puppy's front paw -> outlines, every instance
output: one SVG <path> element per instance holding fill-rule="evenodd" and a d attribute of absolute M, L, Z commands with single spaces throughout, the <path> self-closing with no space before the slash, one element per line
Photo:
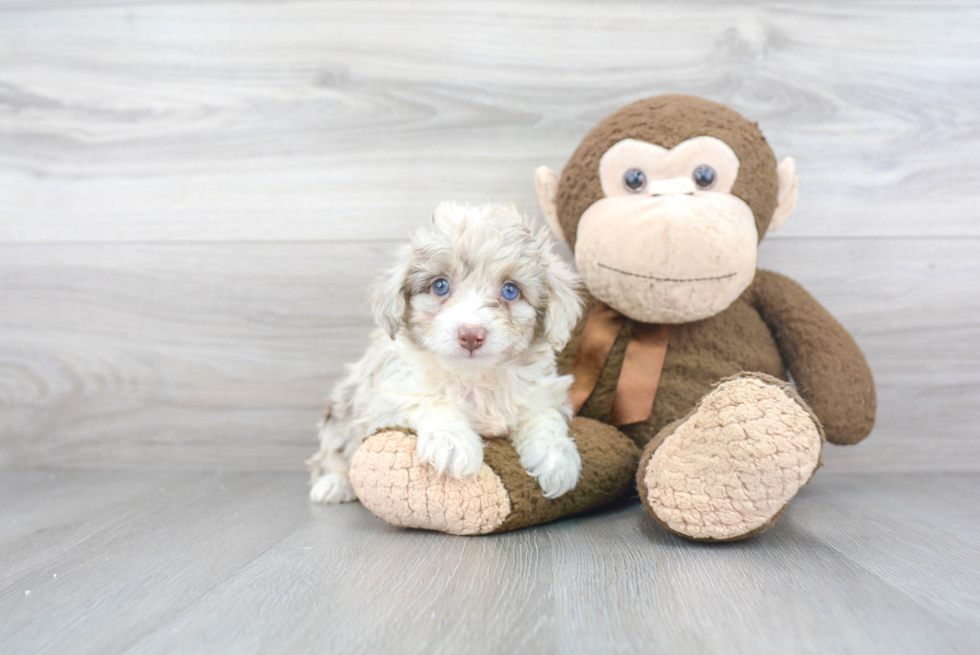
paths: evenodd
<path fill-rule="evenodd" d="M 417 454 L 422 462 L 431 465 L 439 474 L 448 473 L 459 480 L 475 475 L 480 469 L 483 463 L 483 441 L 477 434 L 468 429 L 445 430 L 441 429 L 419 431 L 417 439 Z"/>
<path fill-rule="evenodd" d="M 521 446 L 520 461 L 529 474 L 537 480 L 545 498 L 553 499 L 561 496 L 576 487 L 581 469 L 581 460 L 574 442 L 570 437 L 552 436 L 540 436 L 526 440 Z"/>
<path fill-rule="evenodd" d="M 314 502 L 332 504 L 353 501 L 357 499 L 354 489 L 346 476 L 338 473 L 328 473 L 320 477 L 313 485 L 310 491 L 310 500 Z"/>

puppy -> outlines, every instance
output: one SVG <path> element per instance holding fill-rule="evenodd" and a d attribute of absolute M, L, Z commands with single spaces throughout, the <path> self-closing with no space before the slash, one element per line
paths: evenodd
<path fill-rule="evenodd" d="M 537 480 L 546 498 L 557 498 L 576 486 L 582 461 L 567 426 L 573 412 L 567 395 L 573 377 L 557 374 L 555 353 L 565 345 L 582 312 L 579 277 L 552 251 L 547 233 L 537 230 L 512 207 L 492 205 L 473 207 L 444 202 L 401 250 L 396 264 L 384 273 L 372 293 L 374 317 L 381 329 L 374 332 L 368 350 L 335 387 L 319 429 L 321 449 L 307 462 L 312 471 L 311 501 L 333 503 L 357 499 L 347 475 L 352 456 L 367 436 L 382 427 L 401 426 L 417 432 L 417 456 L 440 472 L 462 479 L 477 473 L 483 462 L 483 437 L 509 437 L 528 473 Z"/>

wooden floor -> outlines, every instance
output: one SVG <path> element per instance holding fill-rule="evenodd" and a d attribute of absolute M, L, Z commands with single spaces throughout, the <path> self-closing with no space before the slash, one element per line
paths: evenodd
<path fill-rule="evenodd" d="M 0 478 L 0 652 L 5 653 L 852 653 L 978 653 L 980 643 L 980 474 L 819 474 L 776 527 L 758 540 L 707 546 L 679 539 L 657 527 L 634 501 L 603 513 L 509 534 L 470 538 L 396 529 L 371 516 L 360 504 L 326 507 L 306 504 L 304 475 L 284 472 L 110 472 L 40 470 L 7 472 Z"/>

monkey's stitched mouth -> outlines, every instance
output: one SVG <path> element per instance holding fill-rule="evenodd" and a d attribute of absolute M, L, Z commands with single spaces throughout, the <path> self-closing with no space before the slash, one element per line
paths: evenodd
<path fill-rule="evenodd" d="M 718 280 L 730 278 L 736 276 L 738 272 L 734 272 L 724 275 L 711 277 L 679 279 L 673 278 L 668 278 L 639 274 L 621 270 L 604 264 L 600 262 L 598 266 L 624 275 L 664 282 L 693 282 Z"/>

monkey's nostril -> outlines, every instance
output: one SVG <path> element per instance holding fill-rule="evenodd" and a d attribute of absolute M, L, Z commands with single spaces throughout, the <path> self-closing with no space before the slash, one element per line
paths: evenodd
<path fill-rule="evenodd" d="M 473 326 L 460 326 L 457 331 L 457 335 L 460 345 L 472 353 L 483 345 L 487 335 L 487 332 L 485 328 Z"/>

